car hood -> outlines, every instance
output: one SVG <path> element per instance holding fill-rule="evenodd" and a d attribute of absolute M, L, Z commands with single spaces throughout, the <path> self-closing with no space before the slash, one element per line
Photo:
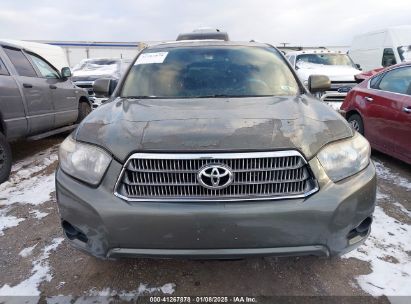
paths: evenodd
<path fill-rule="evenodd" d="M 354 76 L 362 72 L 361 71 L 352 67 L 348 66 L 343 66 L 321 65 L 316 65 L 312 65 L 307 67 L 299 68 L 297 72 L 300 78 L 304 81 L 308 80 L 310 75 L 325 75 L 329 77 L 331 81 L 346 81 L 350 82 L 355 81 Z"/>
<path fill-rule="evenodd" d="M 124 162 L 131 153 L 139 151 L 186 152 L 252 151 L 297 149 L 310 159 L 328 142 L 353 136 L 352 130 L 343 118 L 325 104 L 305 95 L 298 97 L 221 98 L 175 99 L 126 99 L 118 98 L 98 108 L 86 117 L 78 128 L 74 136 L 78 140 L 98 145 L 110 151 L 119 161 Z"/>

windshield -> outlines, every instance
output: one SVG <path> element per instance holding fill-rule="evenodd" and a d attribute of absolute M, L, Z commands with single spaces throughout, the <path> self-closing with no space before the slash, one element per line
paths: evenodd
<path fill-rule="evenodd" d="M 354 67 L 354 65 L 352 61 L 347 54 L 342 54 L 319 53 L 317 53 L 319 54 L 306 54 L 298 55 L 296 61 L 296 66 L 301 67 L 308 64 L 308 65 L 312 64 L 319 65 L 330 65 L 347 66 Z"/>
<path fill-rule="evenodd" d="M 86 73 L 90 74 L 91 72 L 94 74 L 108 75 L 116 73 L 119 69 L 120 62 L 119 60 L 111 59 L 89 59 L 87 60 L 83 60 L 72 69 L 74 75 L 75 74 Z"/>
<path fill-rule="evenodd" d="M 205 47 L 188 47 L 170 48 L 158 50 L 148 50 L 139 56 L 127 76 L 121 93 L 121 97 L 136 98 L 148 97 L 157 98 L 169 98 L 234 97 L 280 95 L 284 96 L 296 95 L 298 91 L 298 85 L 292 73 L 279 53 L 274 49 L 265 47 L 219 46 Z"/>
<path fill-rule="evenodd" d="M 407 45 L 409 46 L 402 46 L 398 47 L 398 51 L 400 58 L 402 62 L 406 62 L 411 61 L 411 45 Z"/>

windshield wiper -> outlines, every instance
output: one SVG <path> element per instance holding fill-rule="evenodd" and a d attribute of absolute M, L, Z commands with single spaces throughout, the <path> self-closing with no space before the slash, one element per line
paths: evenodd
<path fill-rule="evenodd" d="M 267 95 L 239 95 L 219 94 L 211 94 L 209 95 L 189 96 L 154 96 L 156 95 L 149 96 L 145 95 L 137 96 L 120 96 L 121 98 L 132 99 L 186 99 L 205 98 L 237 98 L 258 97 L 268 97 L 275 96 L 271 94 Z"/>

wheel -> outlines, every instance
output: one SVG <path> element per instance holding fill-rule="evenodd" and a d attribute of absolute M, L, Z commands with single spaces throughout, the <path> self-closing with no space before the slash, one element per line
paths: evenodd
<path fill-rule="evenodd" d="M 8 143 L 6 138 L 1 132 L 0 134 L 0 184 L 7 180 L 9 177 L 11 169 L 12 162 L 12 158 L 11 149 L 9 143 Z"/>
<path fill-rule="evenodd" d="M 364 135 L 364 128 L 362 118 L 357 114 L 353 114 L 348 118 L 348 122 L 349 122 L 353 129 L 360 133 L 362 135 Z"/>
<path fill-rule="evenodd" d="M 89 104 L 86 102 L 80 102 L 79 107 L 79 112 L 77 120 L 77 123 L 79 123 L 91 112 L 91 108 Z"/>

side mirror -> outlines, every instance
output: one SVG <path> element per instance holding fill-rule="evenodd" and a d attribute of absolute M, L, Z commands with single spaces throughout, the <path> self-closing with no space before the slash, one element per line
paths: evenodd
<path fill-rule="evenodd" d="M 358 70 L 362 70 L 361 65 L 359 64 L 355 64 L 355 65 Z"/>
<path fill-rule="evenodd" d="M 72 75 L 71 71 L 69 67 L 63 67 L 61 70 L 61 76 L 64 78 L 68 78 L 72 76 Z"/>
<path fill-rule="evenodd" d="M 328 76 L 322 75 L 310 75 L 308 79 L 308 88 L 311 93 L 322 92 L 329 90 L 330 90 L 331 86 L 331 82 Z"/>
<path fill-rule="evenodd" d="M 110 82 L 109 92 L 109 96 L 113 95 L 112 94 L 115 90 L 118 84 L 119 80 L 117 79 L 112 79 Z"/>
<path fill-rule="evenodd" d="M 93 89 L 96 97 L 101 98 L 109 97 L 110 93 L 111 79 L 105 78 L 100 78 L 96 80 L 95 80 L 93 85 Z"/>

